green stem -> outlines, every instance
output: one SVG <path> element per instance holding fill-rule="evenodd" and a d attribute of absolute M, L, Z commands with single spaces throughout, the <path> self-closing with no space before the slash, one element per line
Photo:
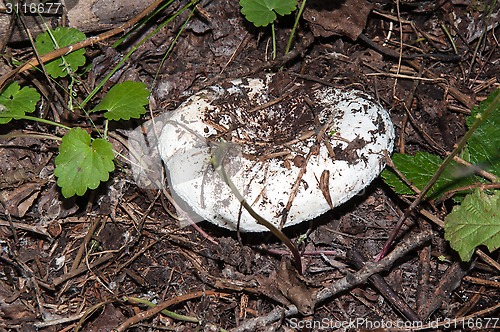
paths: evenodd
<path fill-rule="evenodd" d="M 165 309 L 161 311 L 161 313 L 171 318 L 182 321 L 196 323 L 200 323 L 199 319 L 195 317 L 188 316 L 182 315 Z M 147 300 L 139 298 L 131 297 L 124 297 L 123 300 L 130 303 L 135 304 L 142 304 L 150 307 L 154 307 L 157 306 L 153 303 Z"/>
<path fill-rule="evenodd" d="M 154 82 L 156 82 L 158 75 L 159 75 L 164 63 L 166 60 L 168 56 L 173 49 L 177 42 L 180 36 L 185 29 L 190 20 L 194 15 L 195 9 L 197 8 L 193 8 L 180 29 L 174 38 L 162 59 L 155 74 L 154 78 Z"/>
<path fill-rule="evenodd" d="M 0 118 L 11 118 L 17 120 L 29 120 L 47 124 L 63 128 L 69 130 L 72 128 L 60 123 L 45 119 L 31 116 L 23 115 L 14 115 L 6 113 L 0 113 Z"/>
<path fill-rule="evenodd" d="M 256 221 L 259 224 L 265 227 L 270 231 L 288 247 L 292 253 L 295 265 L 299 273 L 302 274 L 302 264 L 300 254 L 297 247 L 292 242 L 284 233 L 260 215 L 251 207 L 240 193 L 230 178 L 225 171 L 222 161 L 222 155 L 228 144 L 227 142 L 221 142 L 219 146 L 216 149 L 211 159 L 212 164 L 218 174 L 230 188 L 232 192 L 241 204 Z"/>
<path fill-rule="evenodd" d="M 187 9 L 199 1 L 197 0 L 193 0 L 186 5 L 166 20 L 139 42 L 135 45 L 132 48 L 119 62 L 110 72 L 93 90 L 82 102 L 79 106 L 83 109 L 83 108 L 100 90 L 109 79 L 125 62 L 142 44 L 148 40 L 167 24 L 169 23 Z"/>
<path fill-rule="evenodd" d="M 301 17 L 306 4 L 307 0 L 303 0 L 300 9 L 299 7 L 299 11 L 295 19 L 294 25 L 291 31 L 291 33 L 288 40 L 285 52 L 285 54 L 288 54 L 290 50 L 295 34 L 299 21 Z"/>
<path fill-rule="evenodd" d="M 12 133 L 8 134 L 0 135 L 0 139 L 9 139 L 14 138 L 25 137 L 39 139 L 48 139 L 60 141 L 62 140 L 62 138 L 51 134 L 27 133 L 29 134 L 17 133 Z"/>
<path fill-rule="evenodd" d="M 403 223 L 417 206 L 420 204 L 426 195 L 452 161 L 454 157 L 460 153 L 464 148 L 467 142 L 472 136 L 477 129 L 483 122 L 500 104 L 500 93 L 498 93 L 490 105 L 484 110 L 482 114 L 476 114 L 476 120 L 459 142 L 452 152 L 448 155 L 433 176 L 415 199 L 405 211 L 399 219 L 394 231 L 386 242 L 382 250 L 374 260 L 377 261 L 381 260 L 385 255 L 389 249 Z"/>
<path fill-rule="evenodd" d="M 131 30 L 125 35 L 112 44 L 112 48 L 116 48 L 122 43 L 132 34 L 140 28 L 146 23 L 150 20 L 156 15 L 162 11 L 175 1 L 173 0 L 169 0 L 169 1 L 156 9 L 149 15 L 140 22 L 140 24 L 135 25 L 133 29 Z"/>
<path fill-rule="evenodd" d="M 275 27 L 274 22 L 271 23 L 272 37 L 272 46 L 273 48 L 272 59 L 275 60 L 277 55 L 276 37 Z"/>

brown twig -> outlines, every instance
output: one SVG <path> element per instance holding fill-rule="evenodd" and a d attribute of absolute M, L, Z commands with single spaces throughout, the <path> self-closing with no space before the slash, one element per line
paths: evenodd
<path fill-rule="evenodd" d="M 193 299 L 198 298 L 205 296 L 224 296 L 228 294 L 211 290 L 204 290 L 202 291 L 197 291 L 176 297 L 172 299 L 159 304 L 147 310 L 141 312 L 131 317 L 124 322 L 117 328 L 114 330 L 117 332 L 122 332 L 126 330 L 131 326 L 136 324 L 142 321 L 150 318 L 156 315 L 162 311 L 176 304 Z"/>
<path fill-rule="evenodd" d="M 389 255 L 378 262 L 369 262 L 360 270 L 354 273 L 350 273 L 345 277 L 334 282 L 324 287 L 316 293 L 316 305 L 340 293 L 356 286 L 367 282 L 368 278 L 374 274 L 387 270 L 393 265 L 395 261 L 426 242 L 430 240 L 432 236 L 432 232 L 423 232 L 411 237 L 407 238 L 394 249 Z M 275 307 L 269 314 L 245 321 L 239 327 L 229 330 L 232 332 L 255 331 L 260 326 L 266 326 L 279 320 L 297 314 L 299 309 L 294 305 L 290 305 L 285 308 L 281 307 Z"/>
<path fill-rule="evenodd" d="M 473 125 L 469 129 L 459 142 L 452 152 L 448 155 L 429 181 L 416 198 L 399 218 L 397 223 L 385 244 L 384 247 L 377 257 L 376 261 L 381 259 L 386 254 L 404 222 L 424 199 L 429 191 L 433 186 L 448 166 L 454 157 L 463 150 L 467 142 L 480 125 L 495 109 L 498 104 L 500 104 L 500 95 L 497 95 L 490 105 L 485 109 L 481 116 L 477 118 Z"/>
<path fill-rule="evenodd" d="M 125 23 L 121 26 L 92 37 L 87 38 L 83 41 L 58 49 L 40 56 L 40 61 L 37 57 L 33 57 L 24 64 L 4 75 L 0 79 L 0 89 L 2 89 L 6 83 L 16 75 L 32 68 L 40 64 L 40 62 L 45 63 L 54 59 L 68 54 L 74 51 L 105 40 L 120 33 L 124 32 L 148 15 L 164 1 L 162 0 L 156 0 L 139 14 Z"/>
<path fill-rule="evenodd" d="M 114 257 L 114 253 L 107 253 L 93 262 L 87 266 L 86 264 L 82 265 L 76 269 L 72 271 L 54 279 L 52 284 L 56 287 L 61 284 L 70 279 L 95 267 L 108 261 Z"/>
<path fill-rule="evenodd" d="M 384 279 L 380 274 L 376 273 L 369 277 L 369 280 L 376 289 L 381 293 L 383 297 L 391 303 L 393 307 L 403 314 L 404 317 L 411 321 L 419 321 L 420 319 L 418 315 L 412 310 L 404 300 L 400 298 L 396 292 L 388 285 Z M 356 268 L 361 269 L 364 267 L 366 259 L 354 246 L 350 253 L 350 257 L 352 262 Z"/>
<path fill-rule="evenodd" d="M 432 313 L 440 307 L 443 301 L 448 295 L 452 291 L 459 285 L 463 277 L 467 274 L 468 270 L 463 268 L 461 262 L 455 262 L 446 270 L 445 274 L 441 277 L 439 285 L 438 285 L 426 306 L 422 307 L 419 312 L 419 316 L 423 318 L 421 319 L 427 320 Z"/>

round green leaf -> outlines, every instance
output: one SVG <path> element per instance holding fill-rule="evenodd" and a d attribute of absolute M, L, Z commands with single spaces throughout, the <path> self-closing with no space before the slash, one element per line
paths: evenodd
<path fill-rule="evenodd" d="M 131 118 L 138 118 L 147 111 L 144 106 L 148 104 L 149 91 L 144 83 L 140 82 L 127 81 L 114 85 L 101 101 L 91 112 L 94 112 L 104 110 L 108 111 L 103 115 L 110 120 L 128 120 Z"/>
<path fill-rule="evenodd" d="M 0 124 L 4 124 L 8 122 L 17 115 L 21 116 L 34 111 L 37 103 L 41 97 L 36 90 L 36 89 L 28 87 L 23 87 L 22 90 L 17 82 L 12 82 L 0 95 L 0 103 L 3 107 L 0 108 L 0 114 L 5 115 L 9 115 L 9 117 L 0 117 Z"/>
<path fill-rule="evenodd" d="M 71 45 L 86 39 L 85 34 L 75 28 L 59 27 L 54 30 L 51 29 L 39 35 L 35 41 L 35 46 L 38 52 L 42 55 L 50 52 L 56 49 Z M 80 49 L 50 61 L 44 65 L 47 72 L 50 76 L 54 78 L 67 76 L 68 70 L 75 71 L 81 66 L 85 64 L 85 49 Z"/>
<path fill-rule="evenodd" d="M 240 0 L 241 11 L 248 21 L 252 22 L 256 27 L 262 26 L 266 26 L 271 23 L 276 19 L 276 12 L 280 15 L 286 15 L 290 14 L 294 9 L 295 11 L 298 1 L 299 0 Z"/>
<path fill-rule="evenodd" d="M 94 189 L 98 187 L 101 181 L 107 181 L 109 178 L 109 172 L 113 171 L 114 169 L 112 144 L 104 139 L 98 139 L 92 140 L 89 134 L 81 128 L 73 128 L 62 138 L 62 142 L 59 147 L 59 154 L 55 160 L 56 168 L 54 173 L 58 178 L 57 183 L 61 187 L 63 196 L 67 198 L 76 194 L 80 196 L 84 194 L 87 189 Z"/>

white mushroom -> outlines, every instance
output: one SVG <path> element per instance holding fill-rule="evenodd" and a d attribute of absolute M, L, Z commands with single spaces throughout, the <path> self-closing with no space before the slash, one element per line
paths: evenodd
<path fill-rule="evenodd" d="M 279 74 L 259 78 L 237 79 L 221 86 L 213 86 L 195 94 L 174 111 L 169 113 L 158 142 L 160 154 L 168 170 L 170 188 L 173 194 L 189 205 L 196 214 L 213 223 L 226 228 L 248 232 L 268 231 L 265 227 L 258 224 L 241 204 L 224 180 L 215 172 L 211 159 L 219 143 L 225 141 L 231 143 L 224 153 L 223 167 L 238 190 L 255 211 L 278 228 L 292 225 L 312 219 L 345 202 L 364 189 L 384 168 L 384 152 L 392 152 L 394 137 L 393 125 L 386 110 L 367 94 L 356 90 L 345 91 Z"/>

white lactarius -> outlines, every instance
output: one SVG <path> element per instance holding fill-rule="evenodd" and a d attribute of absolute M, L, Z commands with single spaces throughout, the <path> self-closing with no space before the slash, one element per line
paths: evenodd
<path fill-rule="evenodd" d="M 213 86 L 195 94 L 174 111 L 169 113 L 159 140 L 159 152 L 168 170 L 170 189 L 176 196 L 189 205 L 196 214 L 213 223 L 226 228 L 247 232 L 268 231 L 266 227 L 259 225 L 242 205 L 224 180 L 215 171 L 211 161 L 220 142 L 229 142 L 222 158 L 222 165 L 239 192 L 258 214 L 278 228 L 289 226 L 312 219 L 345 202 L 368 186 L 384 167 L 384 154 L 392 152 L 394 137 L 393 125 L 386 110 L 367 94 L 353 90 L 345 91 L 279 74 L 258 78 L 238 79 L 219 86 Z"/>

